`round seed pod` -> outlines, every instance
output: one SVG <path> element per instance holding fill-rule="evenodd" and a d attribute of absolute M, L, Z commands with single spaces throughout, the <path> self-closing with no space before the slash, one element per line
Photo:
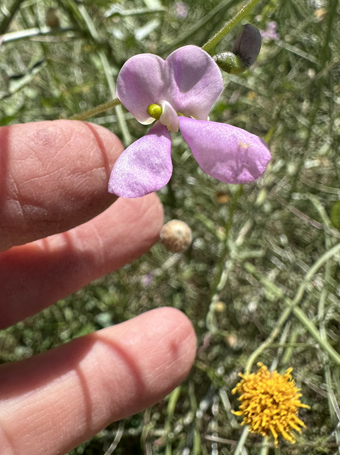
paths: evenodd
<path fill-rule="evenodd" d="M 184 252 L 190 245 L 192 241 L 192 232 L 190 228 L 187 224 L 182 221 L 174 219 L 165 224 L 162 228 L 160 234 L 160 240 L 167 250 L 175 253 Z"/>

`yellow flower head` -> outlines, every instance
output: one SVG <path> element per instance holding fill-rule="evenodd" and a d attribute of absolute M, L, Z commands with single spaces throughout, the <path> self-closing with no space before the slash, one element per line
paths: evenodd
<path fill-rule="evenodd" d="M 309 408 L 309 406 L 302 404 L 299 399 L 302 395 L 296 386 L 291 374 L 292 368 L 288 369 L 285 374 L 281 375 L 276 371 L 270 372 L 266 366 L 258 362 L 259 370 L 256 374 L 239 374 L 242 379 L 232 391 L 232 393 L 240 393 L 241 395 L 238 399 L 241 403 L 239 410 L 233 414 L 243 417 L 242 425 L 249 425 L 249 431 L 268 437 L 272 434 L 277 445 L 278 435 L 281 434 L 283 438 L 293 444 L 295 441 L 292 431 L 293 429 L 301 433 L 299 426 L 304 427 L 306 426 L 297 416 L 298 408 Z"/>

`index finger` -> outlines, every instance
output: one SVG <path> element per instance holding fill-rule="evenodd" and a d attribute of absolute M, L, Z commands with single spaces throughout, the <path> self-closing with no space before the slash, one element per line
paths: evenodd
<path fill-rule="evenodd" d="M 107 129 L 94 124 L 75 121 L 57 120 L 9 126 L 0 128 L 0 251 L 60 232 L 68 230 L 91 219 L 107 208 L 117 198 L 107 192 L 107 182 L 114 163 L 123 150 L 123 146 L 117 137 Z"/>

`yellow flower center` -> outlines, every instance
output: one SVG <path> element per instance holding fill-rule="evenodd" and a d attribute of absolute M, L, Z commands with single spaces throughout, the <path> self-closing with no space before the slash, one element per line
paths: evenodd
<path fill-rule="evenodd" d="M 292 368 L 288 369 L 285 374 L 281 375 L 277 371 L 271 372 L 262 363 L 258 363 L 259 371 L 255 374 L 246 373 L 245 375 L 239 374 L 242 379 L 232 391 L 233 394 L 240 393 L 241 395 L 238 399 L 241 403 L 239 411 L 233 413 L 239 416 L 243 416 L 243 420 L 242 425 L 249 425 L 249 431 L 268 437 L 271 434 L 274 438 L 276 446 L 279 434 L 286 440 L 292 443 L 296 442 L 291 430 L 295 430 L 301 433 L 299 426 L 304 427 L 306 426 L 297 416 L 298 408 L 309 408 L 309 406 L 302 404 L 299 399 L 302 395 L 296 386 L 291 374 Z"/>
<path fill-rule="evenodd" d="M 158 120 L 160 119 L 162 112 L 162 108 L 160 105 L 156 104 L 150 104 L 147 109 L 148 114 L 155 119 Z"/>

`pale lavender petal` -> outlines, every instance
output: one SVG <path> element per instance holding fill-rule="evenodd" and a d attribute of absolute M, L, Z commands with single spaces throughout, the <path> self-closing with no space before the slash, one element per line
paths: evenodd
<path fill-rule="evenodd" d="M 172 174 L 171 149 L 171 140 L 170 135 L 166 127 L 157 122 L 149 131 L 145 136 L 135 142 L 126 149 L 118 159 L 115 164 L 109 180 L 109 192 L 125 198 L 133 198 L 140 197 L 160 189 L 166 185 L 170 179 Z"/>
<path fill-rule="evenodd" d="M 162 101 L 160 104 L 162 108 L 162 113 L 159 119 L 160 122 L 168 128 L 171 132 L 178 132 L 179 126 L 178 116 L 176 112 L 169 102 L 167 101 Z"/>
<path fill-rule="evenodd" d="M 211 56 L 204 51 L 199 47 L 193 45 L 189 45 L 180 48 L 169 55 L 165 62 L 169 71 L 169 84 L 167 88 L 167 99 L 177 111 L 186 116 L 201 120 L 206 120 L 211 109 L 223 90 L 223 81 L 220 69 Z"/>
<path fill-rule="evenodd" d="M 270 152 L 265 142 L 258 137 L 244 130 L 230 125 L 214 122 L 196 120 L 184 117 L 179 118 L 180 129 L 185 140 L 188 144 L 194 156 L 202 170 L 209 175 L 225 183 L 240 184 L 247 183 L 255 180 L 263 174 L 271 157 Z"/>
<path fill-rule="evenodd" d="M 168 82 L 167 69 L 164 60 L 157 55 L 149 54 L 139 54 L 126 61 L 119 73 L 117 79 L 117 84 L 116 93 L 118 98 L 126 108 L 140 123 L 147 124 L 153 123 L 154 119 L 148 114 L 147 109 L 150 104 L 156 104 L 164 99 L 164 89 Z"/>

